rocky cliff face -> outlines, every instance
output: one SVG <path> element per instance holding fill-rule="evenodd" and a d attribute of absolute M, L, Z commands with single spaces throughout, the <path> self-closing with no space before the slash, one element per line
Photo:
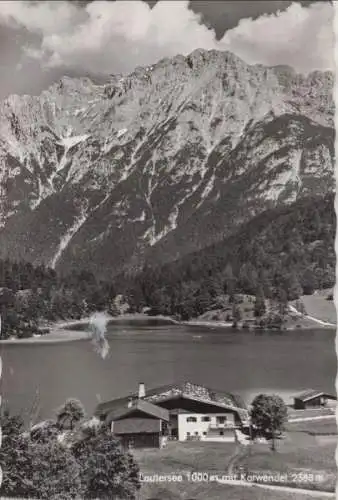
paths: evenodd
<path fill-rule="evenodd" d="M 11 96 L 0 104 L 0 235 L 2 255 L 28 259 L 64 269 L 77 265 L 114 274 L 123 268 L 137 266 L 146 258 L 169 260 L 223 238 L 241 223 L 264 210 L 309 194 L 323 194 L 333 189 L 334 128 L 333 123 L 333 74 L 316 72 L 304 77 L 285 67 L 266 68 L 260 65 L 249 66 L 231 53 L 197 50 L 187 57 L 178 56 L 144 68 L 138 68 L 129 76 L 112 76 L 107 85 L 97 86 L 87 79 L 63 79 L 38 96 Z"/>

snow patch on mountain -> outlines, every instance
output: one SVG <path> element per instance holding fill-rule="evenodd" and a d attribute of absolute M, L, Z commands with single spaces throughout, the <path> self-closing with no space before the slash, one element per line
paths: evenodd
<path fill-rule="evenodd" d="M 143 236 L 143 240 L 147 242 L 149 246 L 153 246 L 163 238 L 170 232 L 176 229 L 177 225 L 177 219 L 179 212 L 179 208 L 176 206 L 170 214 L 168 218 L 168 222 L 162 230 L 158 233 L 156 233 L 156 223 L 154 222 L 146 231 Z"/>
<path fill-rule="evenodd" d="M 76 117 L 82 113 L 84 113 L 86 111 L 86 107 L 82 107 L 82 108 L 75 109 L 74 112 L 73 111 L 75 117 Z"/>
<path fill-rule="evenodd" d="M 263 188 L 264 199 L 268 200 L 277 201 L 279 197 L 284 190 L 286 185 L 290 178 L 290 174 L 287 170 L 283 170 L 273 181 L 269 180 L 265 181 L 261 189 Z"/>
<path fill-rule="evenodd" d="M 58 143 L 64 147 L 64 151 L 62 156 L 58 164 L 56 164 L 55 169 L 49 177 L 47 183 L 42 181 L 40 177 L 37 178 L 38 184 L 38 191 L 36 199 L 30 201 L 30 207 L 32 210 L 36 210 L 43 200 L 55 192 L 54 182 L 56 178 L 62 171 L 66 165 L 69 159 L 68 154 L 71 149 L 78 144 L 86 141 L 91 135 L 87 134 L 76 136 L 71 136 L 71 128 L 66 131 L 66 136 L 61 138 Z"/>
<path fill-rule="evenodd" d="M 85 135 L 71 136 L 61 138 L 60 143 L 61 144 L 65 147 L 67 153 L 72 147 L 73 147 L 78 144 L 87 140 L 90 135 L 91 134 L 83 134 Z"/>
<path fill-rule="evenodd" d="M 65 234 L 60 238 L 60 243 L 56 252 L 54 256 L 51 260 L 49 265 L 53 270 L 55 267 L 60 258 L 61 258 L 62 254 L 69 244 L 71 240 L 85 222 L 87 218 L 87 213 L 82 213 L 75 221 Z"/>
<path fill-rule="evenodd" d="M 214 172 L 204 188 L 201 194 L 199 203 L 196 205 L 196 209 L 198 209 L 204 202 L 213 189 L 214 188 L 215 180 L 215 175 Z"/>
<path fill-rule="evenodd" d="M 300 175 L 300 168 L 302 156 L 303 153 L 302 150 L 297 150 L 292 153 L 290 160 L 291 162 L 291 167 L 289 181 L 297 185 L 297 189 L 296 198 L 302 186 L 302 181 Z"/>
<path fill-rule="evenodd" d="M 278 162 L 275 161 L 273 165 L 275 171 L 282 166 L 282 170 L 273 180 L 269 179 L 263 182 L 259 187 L 264 190 L 265 195 L 265 199 L 276 201 L 282 193 L 287 192 L 288 194 L 287 198 L 288 202 L 296 200 L 302 187 L 301 170 L 301 163 L 303 152 L 302 150 L 296 150 L 289 153 L 289 155 L 285 158 L 280 158 Z M 287 164 L 289 168 L 284 167 Z"/>
<path fill-rule="evenodd" d="M 123 135 L 127 133 L 128 129 L 126 128 L 122 128 L 124 129 L 120 129 L 117 133 L 117 137 L 118 139 L 123 136 Z"/>
<path fill-rule="evenodd" d="M 144 222 L 146 219 L 146 213 L 144 209 L 141 214 L 138 217 L 131 219 L 130 223 L 131 222 Z"/>
<path fill-rule="evenodd" d="M 137 163 L 137 156 L 140 150 L 145 144 L 147 140 L 147 137 L 138 142 L 132 154 L 129 162 L 125 167 L 124 171 L 123 171 L 121 176 L 120 181 L 121 182 L 126 180 L 133 170 L 133 168 Z"/>
<path fill-rule="evenodd" d="M 39 177 L 37 181 L 38 183 L 38 191 L 36 199 L 31 200 L 29 205 L 32 210 L 35 210 L 45 198 L 47 198 L 53 191 L 53 190 L 52 186 L 48 186 L 44 185 Z"/>

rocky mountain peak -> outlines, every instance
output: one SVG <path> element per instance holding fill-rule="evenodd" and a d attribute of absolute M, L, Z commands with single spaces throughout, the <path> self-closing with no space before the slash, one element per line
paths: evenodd
<path fill-rule="evenodd" d="M 86 266 L 109 266 L 113 272 L 149 257 L 171 259 L 223 237 L 244 221 L 267 208 L 318 192 L 326 192 L 333 187 L 333 76 L 329 73 L 314 72 L 304 77 L 285 67 L 251 66 L 229 52 L 198 50 L 186 57 L 178 56 L 136 69 L 130 75 L 112 75 L 105 85 L 97 85 L 87 78 L 63 78 L 38 96 L 11 96 L 0 104 L 0 184 L 2 193 L 0 206 L 2 250 L 33 261 L 67 267 L 79 262 Z"/>

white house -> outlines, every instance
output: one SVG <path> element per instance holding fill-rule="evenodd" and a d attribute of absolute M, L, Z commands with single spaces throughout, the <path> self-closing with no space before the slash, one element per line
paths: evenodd
<path fill-rule="evenodd" d="M 231 394 L 212 390 L 200 385 L 185 382 L 180 384 L 166 386 L 146 391 L 144 384 L 139 384 L 139 392 L 130 396 L 98 405 L 96 415 L 102 420 L 107 420 L 113 409 L 125 405 L 128 398 L 145 401 L 168 411 L 169 418 L 168 425 L 168 438 L 183 441 L 196 439 L 206 441 L 218 441 L 223 442 L 235 440 L 235 429 L 247 426 L 249 421 L 248 411 L 244 403 L 237 397 Z"/>
<path fill-rule="evenodd" d="M 219 413 L 178 413 L 178 441 L 192 440 L 196 439 L 206 441 L 234 441 L 234 429 L 237 427 L 233 413 L 226 413 L 219 411 Z"/>

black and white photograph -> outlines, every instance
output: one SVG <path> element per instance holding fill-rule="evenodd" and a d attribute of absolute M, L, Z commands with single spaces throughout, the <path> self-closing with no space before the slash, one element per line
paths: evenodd
<path fill-rule="evenodd" d="M 336 498 L 337 378 L 335 283 L 336 267 L 335 148 L 335 66 L 338 59 L 338 6 L 331 1 L 245 0 L 0 0 L 0 499 L 59 500 L 320 500 Z"/>

